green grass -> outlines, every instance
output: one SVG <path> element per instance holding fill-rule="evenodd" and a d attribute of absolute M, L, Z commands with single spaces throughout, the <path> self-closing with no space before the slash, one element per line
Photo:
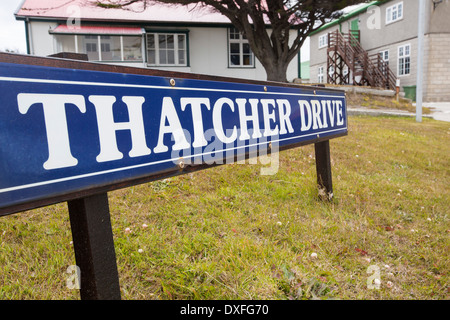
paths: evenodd
<path fill-rule="evenodd" d="M 109 193 L 113 232 L 123 299 L 449 299 L 449 219 L 450 127 L 448 123 L 425 119 L 420 124 L 409 118 L 349 117 L 349 136 L 330 141 L 335 199 L 333 203 L 322 203 L 317 198 L 314 152 L 312 145 L 280 153 L 280 170 L 273 176 L 260 176 L 260 165 L 228 165 Z M 79 299 L 79 292 L 66 288 L 67 268 L 75 263 L 67 206 L 64 203 L 0 218 L 0 299 Z M 381 285 L 380 290 L 367 288 L 368 269 L 372 264 L 380 267 Z M 310 258 L 314 251 L 318 258 Z"/>

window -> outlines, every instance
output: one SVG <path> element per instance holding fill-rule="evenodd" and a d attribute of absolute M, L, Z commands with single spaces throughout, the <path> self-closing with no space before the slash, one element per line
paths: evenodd
<path fill-rule="evenodd" d="M 411 51 L 411 47 L 410 44 L 398 47 L 398 75 L 400 76 L 409 75 L 411 70 L 411 55 L 410 57 Z"/>
<path fill-rule="evenodd" d="M 383 74 L 387 74 L 389 70 L 389 50 L 384 50 L 379 52 L 379 55 L 381 62 L 385 62 L 383 63 L 385 64 L 381 63 L 381 66 L 379 66 L 380 70 L 382 70 Z"/>
<path fill-rule="evenodd" d="M 228 49 L 229 47 L 229 67 L 254 67 L 254 56 L 247 39 L 246 36 L 241 34 L 238 29 L 234 28 L 230 28 L 228 34 L 229 44 Z"/>
<path fill-rule="evenodd" d="M 125 36 L 103 35 L 55 35 L 55 38 L 58 52 L 66 52 L 87 53 L 89 61 L 143 61 L 142 54 L 142 36 Z"/>
<path fill-rule="evenodd" d="M 325 35 L 319 36 L 319 49 L 323 48 L 328 46 L 328 34 L 323 34 Z"/>
<path fill-rule="evenodd" d="M 397 21 L 403 19 L 403 2 L 401 2 L 387 8 L 386 11 L 386 24 L 392 23 Z"/>
<path fill-rule="evenodd" d="M 160 66 L 187 66 L 187 33 L 147 33 L 147 62 L 149 65 Z"/>
<path fill-rule="evenodd" d="M 381 60 L 387 63 L 389 63 L 389 50 L 383 50 L 385 51 L 380 51 L 379 53 Z"/>
<path fill-rule="evenodd" d="M 318 83 L 324 83 L 324 67 L 322 66 L 321 65 L 318 69 Z"/>

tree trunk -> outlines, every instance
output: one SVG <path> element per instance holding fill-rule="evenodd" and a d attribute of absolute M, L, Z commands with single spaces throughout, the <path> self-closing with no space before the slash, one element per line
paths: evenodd
<path fill-rule="evenodd" d="M 261 27 L 256 30 L 253 30 L 253 33 L 248 36 L 249 32 L 247 34 L 247 38 L 255 56 L 261 63 L 266 71 L 267 81 L 282 82 L 287 83 L 287 70 L 293 56 L 289 56 L 289 47 L 278 46 L 274 41 L 271 41 L 267 33 L 267 30 L 264 25 L 264 28 Z"/>
<path fill-rule="evenodd" d="M 288 82 L 287 77 L 287 71 L 289 63 L 290 62 L 280 61 L 267 61 L 266 63 L 262 63 L 265 69 L 267 76 L 267 81 L 284 82 Z"/>

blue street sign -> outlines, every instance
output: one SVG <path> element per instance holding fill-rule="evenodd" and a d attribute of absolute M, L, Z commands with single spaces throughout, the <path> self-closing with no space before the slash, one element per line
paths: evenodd
<path fill-rule="evenodd" d="M 314 90 L 303 87 L 282 86 L 187 79 L 171 79 L 163 77 L 4 63 L 0 63 L 0 89 L 2 100 L 0 111 L 0 209 L 20 204 L 84 190 L 173 172 L 186 165 L 228 163 L 256 148 L 265 151 L 270 147 L 287 148 L 292 145 L 304 144 L 347 134 L 347 116 L 344 92 L 318 88 Z"/>

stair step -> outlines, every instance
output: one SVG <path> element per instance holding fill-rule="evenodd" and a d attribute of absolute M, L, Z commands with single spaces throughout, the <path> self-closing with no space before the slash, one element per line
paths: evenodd
<path fill-rule="evenodd" d="M 358 38 L 356 41 L 353 36 L 335 31 L 331 35 L 330 45 L 327 52 L 334 52 L 338 54 L 341 62 L 348 66 L 348 70 L 352 72 L 354 77 L 361 77 L 361 80 L 357 84 L 361 85 L 368 84 L 373 86 L 392 87 L 395 89 L 394 85 L 395 76 L 392 76 L 392 72 L 387 64 L 380 63 L 379 57 L 375 55 L 369 56 L 366 50 L 362 48 Z M 336 71 L 337 66 L 338 60 L 334 63 L 334 66 Z M 351 78 L 347 75 L 347 79 Z"/>

